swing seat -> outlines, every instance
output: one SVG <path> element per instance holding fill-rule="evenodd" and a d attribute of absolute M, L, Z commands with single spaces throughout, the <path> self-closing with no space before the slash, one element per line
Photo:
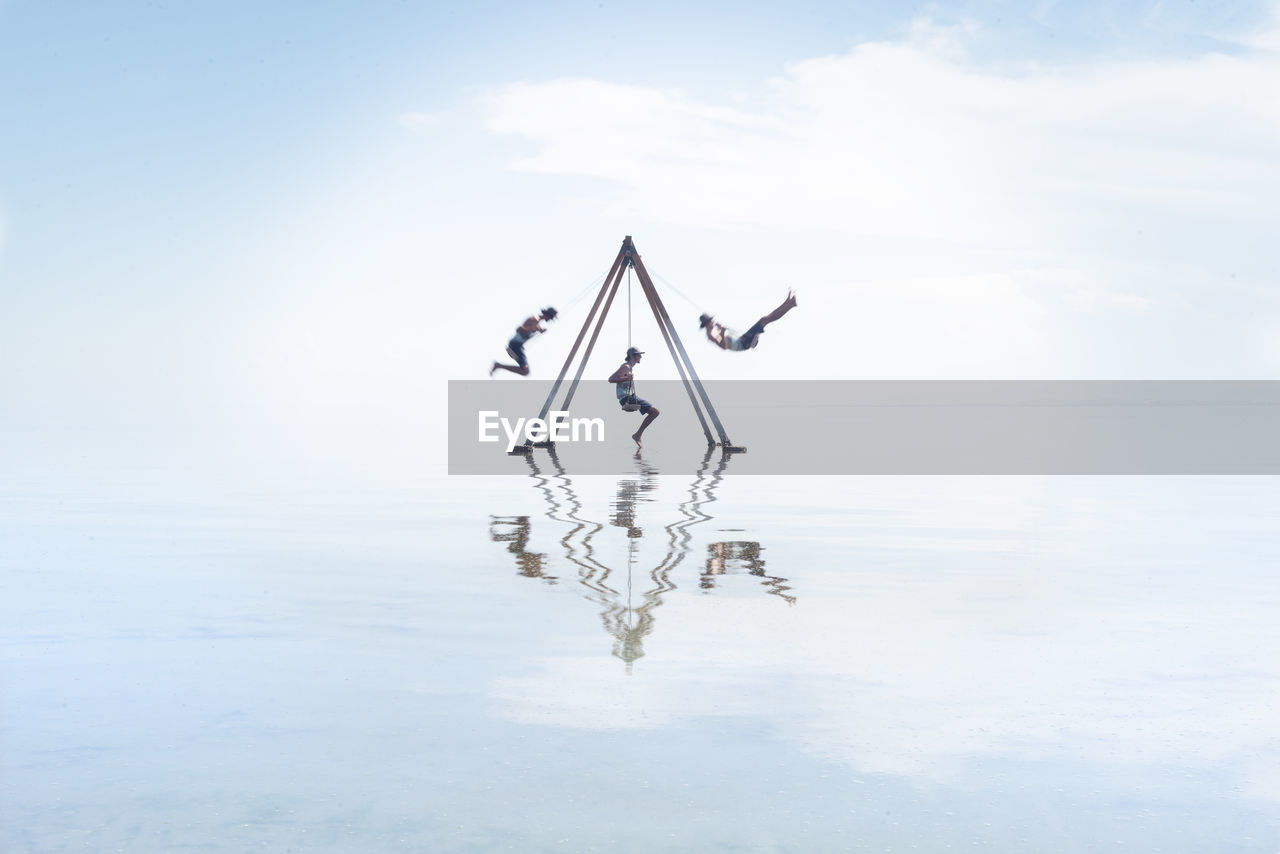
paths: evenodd
<path fill-rule="evenodd" d="M 634 412 L 640 409 L 639 405 L 632 403 L 628 403 L 621 406 L 622 411 L 627 412 Z"/>

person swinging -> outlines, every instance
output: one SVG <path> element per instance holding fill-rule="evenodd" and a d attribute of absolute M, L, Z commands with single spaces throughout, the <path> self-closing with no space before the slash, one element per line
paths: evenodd
<path fill-rule="evenodd" d="M 758 343 L 758 336 L 763 334 L 766 326 L 780 318 L 797 305 L 794 293 L 789 291 L 787 298 L 771 312 L 759 318 L 757 322 L 751 326 L 745 334 L 739 335 L 734 331 L 715 321 L 712 315 L 704 313 L 700 316 L 700 327 L 704 329 L 708 339 L 722 349 L 733 351 L 743 351 L 754 348 Z"/>
<path fill-rule="evenodd" d="M 515 360 L 516 364 L 512 365 L 505 364 L 494 361 L 489 372 L 490 377 L 496 370 L 501 369 L 524 376 L 528 375 L 530 371 L 524 351 L 524 343 L 535 334 L 546 331 L 539 321 L 550 321 L 556 319 L 557 311 L 552 307 L 547 307 L 542 310 L 538 316 L 531 316 L 525 319 L 521 325 L 516 328 L 515 334 L 508 343 L 506 352 Z"/>
<path fill-rule="evenodd" d="M 634 389 L 634 379 L 633 368 L 640 363 L 643 352 L 634 347 L 629 347 L 626 352 L 626 359 L 618 369 L 608 378 L 609 383 L 615 383 L 615 390 L 618 401 L 624 411 L 638 411 L 645 417 L 638 430 L 631 437 L 639 449 L 642 445 L 641 439 L 645 430 L 660 414 L 659 410 L 647 401 L 636 396 Z"/>

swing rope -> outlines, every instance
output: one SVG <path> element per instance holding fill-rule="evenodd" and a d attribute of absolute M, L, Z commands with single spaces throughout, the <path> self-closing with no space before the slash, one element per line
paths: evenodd
<path fill-rule="evenodd" d="M 631 268 L 628 266 L 627 275 L 627 280 L 628 284 L 627 293 L 627 311 L 628 353 L 633 346 L 632 337 L 632 277 Z M 630 397 L 636 397 L 634 377 L 628 383 Z M 639 408 L 634 404 L 624 404 L 623 411 L 630 412 L 635 411 Z"/>
<path fill-rule="evenodd" d="M 598 275 L 581 291 L 569 301 L 565 308 L 571 309 L 584 299 L 588 294 L 599 287 L 607 275 L 607 272 Z"/>
<path fill-rule="evenodd" d="M 700 306 L 674 286 L 670 281 L 663 276 L 658 271 L 650 269 L 650 271 L 653 277 L 661 281 L 663 285 L 670 289 L 674 293 L 681 298 L 693 308 L 701 312 Z"/>

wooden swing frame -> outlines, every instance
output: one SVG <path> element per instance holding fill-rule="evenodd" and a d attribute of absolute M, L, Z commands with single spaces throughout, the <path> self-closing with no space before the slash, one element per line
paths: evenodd
<path fill-rule="evenodd" d="M 567 411 L 576 391 L 592 351 L 626 270 L 633 268 L 702 428 L 709 448 L 720 446 L 725 452 L 745 452 L 745 448 L 733 445 L 689 357 L 687 352 L 629 234 L 624 239 L 618 254 L 600 289 L 588 315 L 543 405 L 538 417 L 545 422 L 553 402 L 574 362 L 588 329 L 595 319 L 595 326 L 559 410 Z M 536 442 L 533 447 L 552 447 L 552 442 Z M 623 407 L 624 412 L 639 408 L 633 405 L 630 409 Z M 719 440 L 712 436 L 712 425 Z"/>

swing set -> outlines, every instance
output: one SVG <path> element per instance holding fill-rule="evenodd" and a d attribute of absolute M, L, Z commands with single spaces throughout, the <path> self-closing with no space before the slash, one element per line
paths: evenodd
<path fill-rule="evenodd" d="M 708 448 L 720 447 L 724 453 L 743 453 L 747 449 L 733 444 L 717 414 L 668 313 L 629 235 L 624 238 L 618 254 L 547 397 L 538 417 L 545 421 L 593 321 L 595 326 L 558 410 L 567 411 L 576 391 L 592 351 L 625 273 L 628 281 L 628 344 L 631 344 L 631 275 L 633 271 L 652 312 L 704 433 Z M 530 454 L 534 447 L 554 447 L 550 440 L 515 447 L 513 454 Z M 621 407 L 624 411 L 633 412 L 639 407 L 632 404 Z"/>

